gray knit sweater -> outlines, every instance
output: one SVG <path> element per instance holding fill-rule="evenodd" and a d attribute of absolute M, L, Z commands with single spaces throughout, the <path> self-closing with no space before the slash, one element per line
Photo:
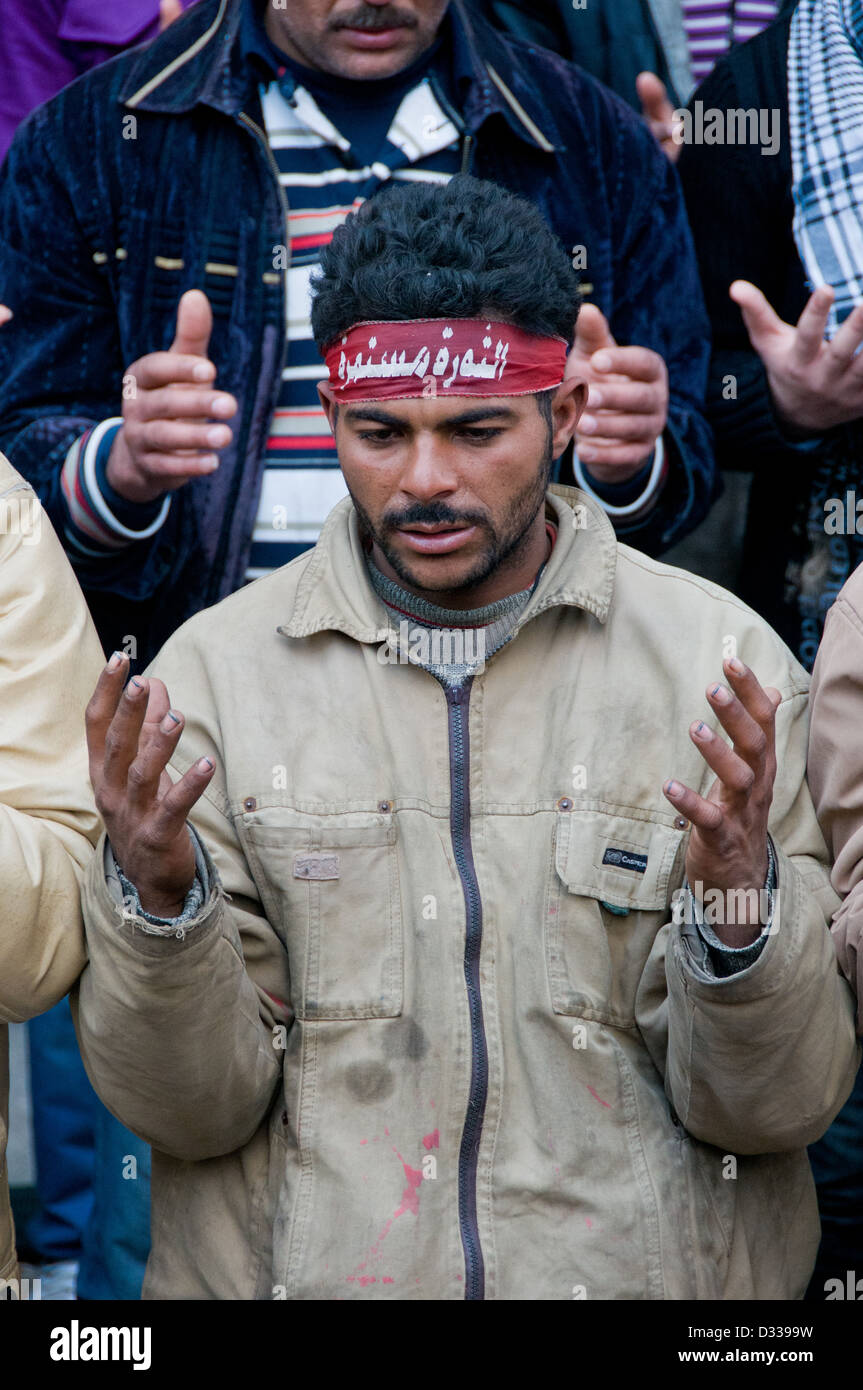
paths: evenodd
<path fill-rule="evenodd" d="M 511 638 L 539 578 L 528 588 L 479 608 L 467 610 L 452 610 L 438 606 L 412 594 L 382 574 L 367 555 L 366 560 L 372 584 L 387 610 L 399 635 L 392 647 L 429 671 L 445 686 L 458 687 L 469 677 L 482 670 L 486 661 Z"/>

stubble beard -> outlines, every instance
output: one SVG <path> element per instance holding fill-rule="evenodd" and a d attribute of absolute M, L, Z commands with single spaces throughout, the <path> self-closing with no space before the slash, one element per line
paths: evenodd
<path fill-rule="evenodd" d="M 434 584 L 420 578 L 389 543 L 388 534 L 395 528 L 394 524 L 404 524 L 404 518 L 394 517 L 382 532 L 373 525 L 367 513 L 351 491 L 351 496 L 363 531 L 377 546 L 401 581 L 410 588 L 428 592 L 460 593 L 478 587 L 504 566 L 516 566 L 529 540 L 529 535 L 540 509 L 544 507 L 546 489 L 549 483 L 553 458 L 550 438 L 541 468 L 513 501 L 511 509 L 511 525 L 500 535 L 484 519 L 474 514 L 467 516 L 454 513 L 444 505 L 430 503 L 427 507 L 413 507 L 407 515 L 409 522 L 446 522 L 469 521 L 485 529 L 490 538 L 488 547 L 478 558 L 474 568 L 457 582 L 450 579 Z"/>

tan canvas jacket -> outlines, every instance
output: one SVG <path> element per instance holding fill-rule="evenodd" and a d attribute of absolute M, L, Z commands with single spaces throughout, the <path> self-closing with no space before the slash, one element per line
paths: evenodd
<path fill-rule="evenodd" d="M 425 669 L 387 662 L 387 617 L 368 580 L 352 503 L 336 506 L 314 550 L 188 622 L 153 665 L 187 719 L 174 772 L 206 753 L 218 760 L 214 779 L 192 818 L 222 882 L 181 935 L 149 935 L 97 855 L 84 886 L 90 961 L 80 983 L 81 1042 L 91 1078 L 110 1109 L 153 1145 L 153 1243 L 145 1297 L 210 1299 L 647 1299 L 800 1297 L 814 1261 L 819 1227 L 805 1146 L 824 1131 L 849 1092 L 857 1059 L 851 993 L 838 968 L 826 923 L 837 902 L 804 776 L 808 680 L 770 628 L 727 592 L 617 544 L 606 516 L 579 492 L 553 490 L 547 500 L 559 537 L 515 636 L 474 679 L 468 697 L 451 698 Z M 716 979 L 691 936 L 670 921 L 671 894 L 682 885 L 687 835 L 660 790 L 671 774 L 706 792 L 713 778 L 687 734 L 732 642 L 763 681 L 779 688 L 778 773 L 770 826 L 778 849 L 781 916 L 758 961 L 732 979 Z"/>
<path fill-rule="evenodd" d="M 812 679 L 812 712 L 808 771 L 815 808 L 834 861 L 832 884 L 843 901 L 834 918 L 832 933 L 842 968 L 858 996 L 858 1031 L 863 1035 L 863 747 L 860 730 L 863 719 L 863 566 L 850 576 L 829 612 Z"/>
<path fill-rule="evenodd" d="M 5 1160 L 8 1119 L 8 1023 L 23 1021 L 53 1006 L 72 987 L 85 961 L 85 947 L 79 900 L 79 872 L 91 856 L 100 828 L 88 779 L 84 710 L 104 661 L 83 597 L 58 540 L 29 485 L 0 454 L 0 894 L 3 906 L 0 921 L 0 1280 L 14 1277 L 16 1264 Z"/>

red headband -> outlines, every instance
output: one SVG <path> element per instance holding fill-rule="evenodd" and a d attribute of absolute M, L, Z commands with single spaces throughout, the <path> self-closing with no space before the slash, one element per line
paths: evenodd
<path fill-rule="evenodd" d="M 438 319 L 363 322 L 352 327 L 326 350 L 325 358 L 331 385 L 339 401 L 351 402 L 425 396 L 511 396 L 557 388 L 563 380 L 567 351 L 564 339 L 524 332 L 511 324 L 480 319 Z"/>

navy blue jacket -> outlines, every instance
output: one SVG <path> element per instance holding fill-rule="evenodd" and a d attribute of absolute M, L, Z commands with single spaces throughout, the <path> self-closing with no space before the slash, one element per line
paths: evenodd
<path fill-rule="evenodd" d="M 256 80 L 242 62 L 237 38 L 241 0 L 201 0 L 151 45 L 132 50 L 78 80 L 26 119 L 0 173 L 0 298 L 16 315 L 0 332 L 0 449 L 35 486 L 58 530 L 64 521 L 60 469 L 73 439 L 94 423 L 122 412 L 122 373 L 139 356 L 171 345 L 179 295 L 192 286 L 205 290 L 215 313 L 210 354 L 218 369 L 217 385 L 236 394 L 241 406 L 219 470 L 178 490 L 162 531 L 113 558 L 73 562 L 107 649 L 133 634 L 144 660 L 193 612 L 224 597 L 243 582 L 262 476 L 268 420 L 276 401 L 285 346 L 284 275 L 274 271 L 274 248 L 285 243 L 285 210 L 262 124 Z M 670 372 L 669 479 L 651 516 L 621 535 L 647 551 L 660 552 L 694 527 L 708 509 L 716 485 L 710 434 L 701 412 L 709 357 L 708 329 L 691 238 L 676 173 L 626 105 L 568 61 L 501 35 L 454 0 L 454 19 L 465 28 L 475 74 L 462 90 L 463 168 L 535 201 L 567 247 L 586 246 L 589 298 L 605 312 L 618 343 L 650 346 L 664 356 Z"/>

